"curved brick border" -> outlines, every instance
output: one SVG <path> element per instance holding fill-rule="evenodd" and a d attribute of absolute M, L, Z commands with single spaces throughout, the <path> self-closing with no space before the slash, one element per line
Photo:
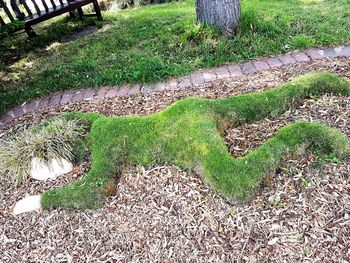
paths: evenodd
<path fill-rule="evenodd" d="M 76 102 L 94 100 L 112 97 L 124 96 L 128 96 L 139 93 L 149 93 L 158 91 L 184 89 L 201 85 L 205 83 L 209 83 L 218 80 L 237 77 L 238 76 L 252 74 L 256 72 L 281 67 L 285 65 L 290 65 L 299 62 L 304 62 L 326 58 L 346 57 L 350 58 L 350 46 L 339 46 L 339 47 L 320 49 L 309 49 L 302 52 L 296 52 L 289 54 L 249 62 L 242 64 L 231 64 L 208 70 L 196 72 L 188 76 L 177 79 L 171 79 L 165 82 L 149 86 L 144 86 L 136 85 L 132 86 L 112 87 L 111 88 L 103 87 L 98 90 L 88 89 L 73 91 L 68 91 L 56 93 L 50 96 L 17 106 L 0 117 L 0 129 L 12 121 L 28 113 L 33 113 L 38 110 L 48 107 L 61 104 L 62 105 Z"/>

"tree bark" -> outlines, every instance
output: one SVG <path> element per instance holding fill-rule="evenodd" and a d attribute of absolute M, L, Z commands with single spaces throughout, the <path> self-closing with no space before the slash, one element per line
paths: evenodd
<path fill-rule="evenodd" d="M 198 21 L 210 26 L 216 27 L 218 29 L 226 36 L 229 38 L 233 38 L 235 34 L 240 18 L 241 11 L 240 10 L 240 0 L 197 0 L 196 4 L 196 8 Z"/>

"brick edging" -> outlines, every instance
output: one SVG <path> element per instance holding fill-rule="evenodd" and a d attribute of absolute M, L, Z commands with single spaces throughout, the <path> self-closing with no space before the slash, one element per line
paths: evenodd
<path fill-rule="evenodd" d="M 14 120 L 19 118 L 29 113 L 33 113 L 37 111 L 51 106 L 62 105 L 77 102 L 96 100 L 113 97 L 123 97 L 141 93 L 147 93 L 164 91 L 169 90 L 177 90 L 195 87 L 203 84 L 244 75 L 252 74 L 261 71 L 278 68 L 284 66 L 300 62 L 312 61 L 326 58 L 330 59 L 340 57 L 345 57 L 350 58 L 350 46 L 339 46 L 320 49 L 313 48 L 308 50 L 295 52 L 288 54 L 251 61 L 243 64 L 230 64 L 207 70 L 194 72 L 190 75 L 176 79 L 175 78 L 152 85 L 143 86 L 139 85 L 127 86 L 116 86 L 109 88 L 103 87 L 98 90 L 88 89 L 74 90 L 70 90 L 63 92 L 59 92 L 47 97 L 42 98 L 31 102 L 26 102 L 12 109 L 0 117 L 0 129 Z"/>

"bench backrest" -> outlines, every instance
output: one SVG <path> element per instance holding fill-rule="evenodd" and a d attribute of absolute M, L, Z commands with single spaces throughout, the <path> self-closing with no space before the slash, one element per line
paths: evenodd
<path fill-rule="evenodd" d="M 68 0 L 9 0 L 0 0 L 0 26 L 4 26 L 9 23 L 14 21 L 17 19 L 22 20 L 26 17 L 31 17 L 42 14 L 42 13 L 49 12 L 49 10 L 56 9 L 68 4 Z"/>

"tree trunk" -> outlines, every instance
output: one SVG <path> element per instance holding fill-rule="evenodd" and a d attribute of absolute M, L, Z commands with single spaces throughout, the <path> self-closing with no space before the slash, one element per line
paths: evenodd
<path fill-rule="evenodd" d="M 197 0 L 196 4 L 196 8 L 198 21 L 210 26 L 213 26 L 220 30 L 224 35 L 230 38 L 233 38 L 236 32 L 240 17 L 240 0 Z"/>

